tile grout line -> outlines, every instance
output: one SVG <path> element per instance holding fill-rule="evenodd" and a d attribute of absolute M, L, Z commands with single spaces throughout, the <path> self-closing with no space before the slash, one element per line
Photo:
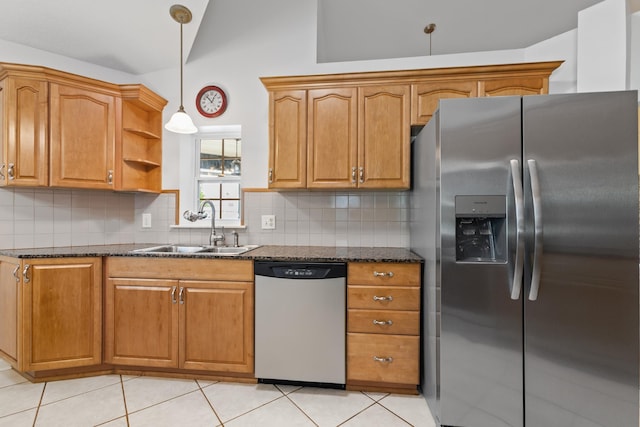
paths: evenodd
<path fill-rule="evenodd" d="M 45 381 L 42 391 L 38 404 L 34 418 L 32 427 L 35 427 L 37 419 L 39 412 L 40 406 L 41 406 L 45 391 L 48 383 L 46 382 Z"/>
<path fill-rule="evenodd" d="M 285 398 L 286 398 L 299 410 L 316 426 L 319 426 L 309 415 L 292 400 L 289 396 L 297 391 L 302 389 L 304 387 L 302 387 L 287 394 L 283 393 Z"/>
<path fill-rule="evenodd" d="M 214 405 L 210 402 L 198 380 L 196 379 L 195 381 L 200 391 L 212 410 L 214 414 L 218 420 L 219 424 L 219 426 L 224 426 L 224 425 L 220 417 L 217 412 L 213 406 Z M 213 385 L 217 383 L 214 383 L 210 385 Z"/>
<path fill-rule="evenodd" d="M 126 400 L 126 396 L 124 386 L 124 382 L 122 378 L 122 375 L 119 375 L 121 388 L 125 413 L 125 418 L 127 426 L 128 427 L 130 426 L 129 417 L 129 413 Z"/>

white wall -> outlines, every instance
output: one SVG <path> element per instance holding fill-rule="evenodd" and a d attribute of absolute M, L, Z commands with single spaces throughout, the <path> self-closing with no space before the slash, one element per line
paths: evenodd
<path fill-rule="evenodd" d="M 630 37 L 629 18 L 626 0 L 605 0 L 578 13 L 578 36 L 577 55 L 578 59 L 577 80 L 577 88 L 579 92 L 586 92 L 624 90 L 628 88 L 629 80 L 628 58 Z"/>

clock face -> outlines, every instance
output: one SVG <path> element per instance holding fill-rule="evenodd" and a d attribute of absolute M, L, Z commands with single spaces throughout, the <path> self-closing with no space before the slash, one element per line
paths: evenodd
<path fill-rule="evenodd" d="M 216 86 L 206 86 L 198 94 L 196 98 L 196 106 L 201 115 L 208 117 L 215 117 L 221 115 L 226 109 L 227 102 L 226 100 L 226 96 L 223 90 Z"/>

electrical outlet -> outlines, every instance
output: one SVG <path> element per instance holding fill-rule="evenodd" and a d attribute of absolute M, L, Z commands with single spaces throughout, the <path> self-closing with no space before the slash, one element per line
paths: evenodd
<path fill-rule="evenodd" d="M 276 220 L 275 215 L 262 215 L 261 218 L 262 229 L 275 229 L 276 227 Z"/>
<path fill-rule="evenodd" d="M 151 228 L 152 226 L 152 217 L 151 213 L 143 213 L 142 216 L 142 228 Z"/>

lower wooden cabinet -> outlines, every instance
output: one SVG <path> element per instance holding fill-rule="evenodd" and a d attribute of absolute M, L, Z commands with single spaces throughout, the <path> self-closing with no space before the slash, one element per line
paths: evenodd
<path fill-rule="evenodd" d="M 21 259 L 1 257 L 0 262 L 0 294 L 3 324 L 0 328 L 0 349 L 18 371 L 25 372 L 47 371 L 96 365 L 101 364 L 102 344 L 102 258 L 75 258 Z"/>
<path fill-rule="evenodd" d="M 416 392 L 419 383 L 420 337 L 420 264 L 384 263 L 348 263 L 347 318 L 347 388 L 352 389 L 365 389 L 395 391 Z"/>
<path fill-rule="evenodd" d="M 105 294 L 105 361 L 115 365 L 212 371 L 223 373 L 253 373 L 253 262 L 240 260 L 144 259 L 144 269 L 134 267 L 142 258 L 113 257 L 107 260 L 107 280 Z"/>

